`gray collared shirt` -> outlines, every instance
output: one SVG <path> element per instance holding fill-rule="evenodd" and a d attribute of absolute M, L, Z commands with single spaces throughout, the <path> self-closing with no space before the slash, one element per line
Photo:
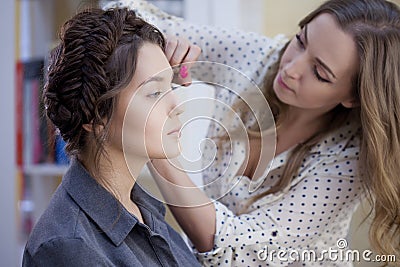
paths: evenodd
<path fill-rule="evenodd" d="M 48 207 L 34 228 L 26 245 L 23 258 L 23 266 L 179 266 L 199 266 L 199 264 L 179 234 L 164 221 L 165 209 L 163 204 L 149 195 L 136 184 L 132 190 L 131 198 L 140 208 L 145 224 L 140 223 L 135 216 L 131 215 L 112 195 L 95 181 L 78 161 L 73 160 L 70 167 L 52 198 Z"/>

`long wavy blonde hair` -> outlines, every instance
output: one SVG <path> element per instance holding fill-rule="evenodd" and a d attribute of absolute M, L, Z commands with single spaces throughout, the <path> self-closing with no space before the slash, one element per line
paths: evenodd
<path fill-rule="evenodd" d="M 301 28 L 322 13 L 329 13 L 335 17 L 342 30 L 352 35 L 358 49 L 359 71 L 353 78 L 354 92 L 359 99 L 360 104 L 359 108 L 347 109 L 340 105 L 330 112 L 331 118 L 325 127 L 297 147 L 292 151 L 286 164 L 280 181 L 267 191 L 251 199 L 251 204 L 266 195 L 280 191 L 287 187 L 296 175 L 301 165 L 302 161 L 307 155 L 309 151 L 322 137 L 343 124 L 351 113 L 355 113 L 361 123 L 361 140 L 359 173 L 362 177 L 364 186 L 373 209 L 371 213 L 373 217 L 370 232 L 370 240 L 377 252 L 389 255 L 395 255 L 400 259 L 400 109 L 400 10 L 395 4 L 382 0 L 332 0 L 326 2 L 307 16 L 298 24 Z M 275 118 L 277 127 L 285 120 L 287 106 L 278 99 L 273 91 L 273 81 L 277 73 L 279 65 L 279 59 L 266 77 L 264 84 L 264 91 Z"/>

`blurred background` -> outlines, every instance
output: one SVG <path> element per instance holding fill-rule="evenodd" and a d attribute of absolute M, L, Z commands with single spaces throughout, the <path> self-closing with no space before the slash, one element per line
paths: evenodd
<path fill-rule="evenodd" d="M 65 21 L 86 5 L 99 5 L 108 1 L 52 0 L 2 0 L 0 10 L 0 34 L 1 38 L 0 65 L 1 96 L 0 101 L 0 176 L 1 180 L 0 193 L 0 210 L 2 217 L 0 224 L 0 266 L 20 266 L 22 253 L 27 238 L 33 226 L 47 205 L 48 201 L 66 169 L 68 160 L 63 152 L 63 143 L 60 138 L 51 134 L 54 130 L 41 117 L 43 108 L 39 100 L 46 57 L 48 50 L 56 44 L 58 30 Z M 323 1 L 317 0 L 203 0 L 155 0 L 151 2 L 170 13 L 181 16 L 194 23 L 215 25 L 252 31 L 271 36 L 282 33 L 290 37 L 298 30 L 297 24 L 300 19 Z M 354 217 L 352 230 L 348 239 L 352 248 L 363 250 L 369 248 L 367 229 L 369 221 L 359 226 L 368 209 L 367 205 L 360 208 Z M 198 130 L 192 128 L 190 139 L 182 140 L 184 145 L 201 139 L 205 132 L 206 125 L 197 125 Z M 363 262 L 358 266 L 379 266 Z M 168 219 L 179 230 L 169 214 Z M 144 170 L 142 176 L 149 176 Z M 399 5 L 400 0 L 393 0 Z M 205 95 L 211 91 L 204 90 Z"/>

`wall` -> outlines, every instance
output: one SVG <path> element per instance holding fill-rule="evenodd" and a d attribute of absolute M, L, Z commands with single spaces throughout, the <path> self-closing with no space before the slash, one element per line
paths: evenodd
<path fill-rule="evenodd" d="M 273 36 L 277 34 L 283 33 L 290 36 L 290 35 L 295 34 L 298 29 L 297 25 L 300 20 L 303 16 L 323 2 L 324 1 L 318 0 L 283 0 L 279 1 L 271 0 L 265 0 L 264 7 L 264 33 L 268 36 Z"/>
<path fill-rule="evenodd" d="M 263 9 L 264 9 L 263 32 L 268 36 L 273 36 L 277 34 L 283 33 L 289 36 L 293 35 L 297 32 L 298 28 L 298 23 L 304 16 L 324 2 L 325 1 L 319 0 L 282 0 L 278 1 L 274 0 L 264 0 L 264 4 Z M 398 5 L 400 5 L 400 0 L 391 0 Z"/>
<path fill-rule="evenodd" d="M 58 1 L 54 1 L 54 9 L 55 13 L 54 18 L 53 29 L 52 33 L 54 37 L 53 41 L 55 38 L 56 40 L 58 30 L 59 30 L 66 20 L 67 20 L 79 11 L 83 9 L 84 9 L 85 6 L 92 6 L 96 7 L 98 5 L 98 1 L 96 0 L 56 0 Z"/>
<path fill-rule="evenodd" d="M 1 239 L 0 246 L 0 266 L 17 266 L 18 253 L 17 246 L 16 184 L 15 175 L 15 154 L 14 150 L 15 146 L 14 131 L 14 74 L 15 36 L 14 27 L 9 25 L 14 25 L 15 8 L 15 4 L 14 0 L 3 0 L 0 10 L 0 30 L 2 39 L 0 52 L 1 64 L 0 78 L 1 82 L 1 94 L 0 114 L 2 115 L 0 120 L 1 124 L 0 133 L 0 151 L 5 151 L 0 161 L 1 178 L 0 195 L 0 208 L 1 214 L 0 235 Z"/>

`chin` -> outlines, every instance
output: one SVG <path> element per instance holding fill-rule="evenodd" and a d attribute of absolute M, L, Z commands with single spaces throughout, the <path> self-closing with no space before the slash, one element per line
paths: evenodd
<path fill-rule="evenodd" d="M 149 158 L 152 159 L 173 159 L 178 157 L 179 155 L 179 153 L 161 153 L 159 154 L 153 155 L 149 155 Z"/>
<path fill-rule="evenodd" d="M 166 142 L 163 148 L 163 150 L 165 157 L 170 159 L 178 157 L 181 153 L 181 148 L 180 144 L 179 139 L 174 139 L 174 140 L 170 142 Z"/>
<path fill-rule="evenodd" d="M 177 157 L 181 154 L 180 147 L 180 146 L 175 144 L 174 146 L 164 146 L 162 150 L 156 151 L 153 152 L 155 153 L 149 153 L 149 158 L 156 159 L 172 159 Z"/>
<path fill-rule="evenodd" d="M 178 157 L 180 154 L 181 153 L 179 149 L 177 148 L 175 149 L 169 149 L 168 151 L 164 151 L 164 158 L 172 159 Z"/>
<path fill-rule="evenodd" d="M 285 104 L 290 105 L 292 104 L 284 98 L 284 96 L 285 95 L 281 96 L 279 91 L 280 90 L 279 86 L 276 81 L 275 79 L 273 85 L 273 90 L 278 100 Z"/>

